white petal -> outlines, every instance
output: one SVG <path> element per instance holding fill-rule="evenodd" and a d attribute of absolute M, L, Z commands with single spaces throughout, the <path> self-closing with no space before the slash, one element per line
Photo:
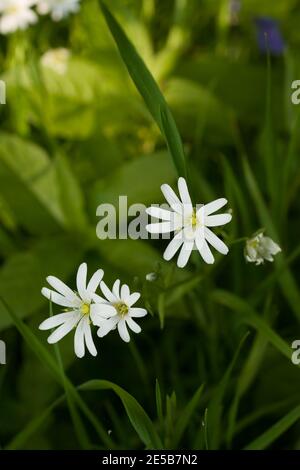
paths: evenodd
<path fill-rule="evenodd" d="M 140 333 L 141 332 L 141 328 L 133 319 L 128 316 L 126 318 L 126 322 L 128 326 L 132 331 L 136 333 Z"/>
<path fill-rule="evenodd" d="M 193 249 L 194 244 L 194 240 L 192 241 L 184 242 L 181 248 L 177 262 L 178 267 L 182 268 L 185 267 L 188 261 L 190 256 Z"/>
<path fill-rule="evenodd" d="M 151 217 L 153 217 L 164 220 L 169 221 L 171 220 L 173 214 L 171 211 L 157 207 L 153 206 L 150 207 L 146 209 L 146 211 Z"/>
<path fill-rule="evenodd" d="M 108 300 L 104 298 L 103 298 L 97 294 L 95 292 L 93 295 L 92 293 L 91 300 L 92 300 L 96 303 L 100 303 L 109 304 Z"/>
<path fill-rule="evenodd" d="M 178 232 L 170 242 L 167 247 L 163 255 L 164 259 L 168 261 L 173 258 L 173 257 L 183 243 L 184 241 L 183 235 L 183 231 L 181 230 L 182 231 Z"/>
<path fill-rule="evenodd" d="M 78 321 L 79 317 L 75 316 L 72 319 L 66 322 L 55 330 L 48 338 L 48 343 L 53 344 L 59 341 L 60 340 L 70 332 L 76 325 Z"/>
<path fill-rule="evenodd" d="M 90 316 L 91 320 L 94 325 L 99 326 L 99 323 L 103 321 L 105 319 L 117 315 L 117 311 L 116 310 L 112 305 L 104 304 L 91 304 L 90 309 Z"/>
<path fill-rule="evenodd" d="M 183 208 L 181 202 L 173 190 L 169 185 L 165 184 L 161 185 L 161 190 L 164 196 L 168 203 L 174 211 L 180 214 L 184 213 L 183 212 Z"/>
<path fill-rule="evenodd" d="M 42 330 L 46 330 L 54 328 L 64 323 L 72 318 L 72 314 L 77 314 L 77 312 L 75 311 L 68 311 L 70 312 L 61 313 L 50 317 L 45 320 L 39 325 L 39 329 Z"/>
<path fill-rule="evenodd" d="M 87 273 L 87 265 L 86 263 L 82 263 L 79 267 L 77 272 L 77 276 L 76 280 L 77 288 L 78 293 L 82 300 L 88 300 L 87 297 L 86 283 Z"/>
<path fill-rule="evenodd" d="M 209 215 L 215 212 L 227 204 L 227 200 L 224 198 L 219 198 L 209 203 L 204 205 L 205 214 L 208 216 Z"/>
<path fill-rule="evenodd" d="M 84 333 L 84 329 L 85 317 L 83 317 L 80 321 L 76 329 L 74 339 L 74 347 L 75 353 L 77 357 L 82 358 L 85 354 L 85 348 Z"/>
<path fill-rule="evenodd" d="M 87 290 L 90 297 L 94 294 L 96 290 L 99 286 L 101 280 L 102 280 L 104 272 L 102 269 L 100 269 L 96 271 L 91 278 L 87 286 Z"/>
<path fill-rule="evenodd" d="M 232 218 L 232 215 L 227 213 L 223 214 L 220 214 L 208 216 L 205 216 L 205 219 L 204 224 L 209 227 L 218 226 L 224 225 L 230 222 Z"/>
<path fill-rule="evenodd" d="M 101 281 L 100 286 L 101 289 L 103 294 L 109 302 L 114 303 L 118 302 L 119 299 L 114 296 L 113 294 L 104 282 L 105 281 Z"/>
<path fill-rule="evenodd" d="M 75 298 L 77 298 L 76 294 L 63 282 L 57 278 L 53 276 L 49 276 L 46 278 L 48 283 L 58 292 L 71 300 Z"/>
<path fill-rule="evenodd" d="M 129 316 L 138 318 L 139 317 L 143 317 L 147 315 L 147 310 L 143 308 L 130 308 L 129 312 Z"/>
<path fill-rule="evenodd" d="M 196 240 L 196 244 L 197 248 L 201 255 L 204 261 L 209 264 L 213 264 L 214 262 L 214 258 L 208 245 L 205 239 L 200 238 L 202 237 L 197 237 Z"/>
<path fill-rule="evenodd" d="M 167 233 L 171 232 L 175 230 L 175 225 L 170 222 L 160 222 L 158 223 L 147 224 L 146 226 L 146 230 L 150 233 L 155 233 L 153 234 L 160 233 Z"/>
<path fill-rule="evenodd" d="M 41 292 L 43 296 L 44 296 L 51 301 L 51 302 L 61 306 L 74 308 L 75 307 L 80 305 L 80 301 L 76 296 L 74 300 L 71 300 L 58 293 L 54 291 L 44 287 Z"/>
<path fill-rule="evenodd" d="M 126 303 L 126 302 L 130 295 L 130 290 L 128 286 L 129 285 L 123 284 L 121 288 L 121 290 L 120 297 L 122 301 Z"/>
<path fill-rule="evenodd" d="M 126 304 L 130 307 L 136 303 L 139 299 L 141 295 L 140 293 L 136 292 L 132 293 L 126 300 Z"/>
<path fill-rule="evenodd" d="M 184 208 L 184 213 L 186 217 L 192 214 L 193 208 L 189 192 L 187 187 L 186 180 L 182 177 L 181 176 L 178 180 L 178 188 L 181 200 L 183 204 Z"/>
<path fill-rule="evenodd" d="M 125 320 L 123 319 L 121 319 L 118 323 L 117 325 L 119 334 L 123 341 L 128 342 L 130 341 L 130 337 L 127 329 Z"/>
<path fill-rule="evenodd" d="M 84 327 L 83 325 L 84 331 L 85 343 L 87 347 L 87 348 L 92 356 L 96 356 L 97 354 L 97 350 L 94 344 L 92 336 L 90 324 L 88 316 L 85 316 L 83 320 L 84 320 Z"/>
<path fill-rule="evenodd" d="M 120 281 L 118 278 L 114 283 L 113 285 L 112 292 L 114 296 L 118 299 L 120 299 Z"/>
<path fill-rule="evenodd" d="M 102 337 L 106 336 L 109 332 L 115 328 L 119 320 L 119 317 L 117 316 L 111 318 L 110 319 L 104 320 L 99 324 L 99 328 L 97 332 L 97 335 L 102 338 Z"/>
<path fill-rule="evenodd" d="M 228 248 L 224 242 L 212 232 L 209 228 L 205 227 L 205 232 L 204 230 L 206 240 L 219 252 L 222 254 L 226 255 L 228 252 L 229 251 Z"/>

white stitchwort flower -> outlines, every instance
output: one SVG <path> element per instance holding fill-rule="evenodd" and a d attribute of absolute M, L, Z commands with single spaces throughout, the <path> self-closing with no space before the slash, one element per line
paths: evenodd
<path fill-rule="evenodd" d="M 228 213 L 211 215 L 227 203 L 226 198 L 221 198 L 204 205 L 193 206 L 185 179 L 181 177 L 178 180 L 178 187 L 180 199 L 169 185 L 163 184 L 161 189 L 171 209 L 172 210 L 168 210 L 153 206 L 146 209 L 147 213 L 151 216 L 162 220 L 162 222 L 149 224 L 145 228 L 151 233 L 157 233 L 170 234 L 174 231 L 175 235 L 167 247 L 164 253 L 164 260 L 170 260 L 181 247 L 177 262 L 178 267 L 183 267 L 187 264 L 192 250 L 196 248 L 206 263 L 211 264 L 215 261 L 208 243 L 218 251 L 224 255 L 228 253 L 228 249 L 224 242 L 213 233 L 209 227 L 214 227 L 224 225 L 231 221 L 232 216 Z"/>
<path fill-rule="evenodd" d="M 66 17 L 71 13 L 75 13 L 79 10 L 80 6 L 79 7 L 80 0 L 38 0 L 38 4 L 37 8 L 39 13 L 42 15 L 49 13 L 54 21 L 59 21 Z"/>
<path fill-rule="evenodd" d="M 0 33 L 5 34 L 14 32 L 19 29 L 23 30 L 27 28 L 31 24 L 36 23 L 38 18 L 35 12 L 30 8 L 36 4 L 36 0 L 0 0 Z"/>
<path fill-rule="evenodd" d="M 130 338 L 127 327 L 129 327 L 134 333 L 141 333 L 141 327 L 132 319 L 135 318 L 144 317 L 147 313 L 147 309 L 141 308 L 133 307 L 140 297 L 140 293 L 135 292 L 131 294 L 129 287 L 125 284 L 121 286 L 120 280 L 116 280 L 111 291 L 103 281 L 99 284 L 105 299 L 101 299 L 104 303 L 106 307 L 105 314 L 111 318 L 94 322 L 99 328 L 97 333 L 99 337 L 103 337 L 112 330 L 118 328 L 119 335 L 125 342 L 129 342 Z M 96 295 L 96 300 L 100 301 L 99 295 Z"/>
<path fill-rule="evenodd" d="M 263 264 L 265 260 L 273 262 L 274 258 L 272 257 L 282 251 L 278 244 L 273 241 L 270 237 L 265 237 L 262 231 L 256 235 L 250 239 L 246 240 L 245 253 L 245 257 L 248 262 L 256 263 L 254 264 L 258 265 Z"/>
<path fill-rule="evenodd" d="M 67 72 L 68 64 L 70 56 L 70 51 L 65 48 L 58 48 L 54 49 L 51 49 L 44 53 L 41 59 L 41 63 L 44 67 L 52 70 L 58 74 L 63 75 Z"/>
<path fill-rule="evenodd" d="M 95 272 L 87 284 L 87 266 L 84 262 L 78 269 L 76 282 L 77 286 L 77 292 L 75 292 L 59 279 L 53 276 L 47 277 L 47 281 L 54 290 L 49 289 L 45 287 L 41 290 L 43 295 L 54 303 L 64 307 L 63 313 L 52 316 L 40 324 L 39 329 L 46 330 L 56 328 L 47 339 L 50 344 L 56 343 L 69 333 L 75 327 L 74 345 L 75 353 L 80 359 L 85 353 L 85 344 L 89 352 L 94 356 L 98 355 L 93 341 L 90 324 L 95 323 L 97 324 L 106 317 L 105 312 L 102 305 L 98 304 L 95 292 L 103 276 L 103 270 L 100 269 Z"/>

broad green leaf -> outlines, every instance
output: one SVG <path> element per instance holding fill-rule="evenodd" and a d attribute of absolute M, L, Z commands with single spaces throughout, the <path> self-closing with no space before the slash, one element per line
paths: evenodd
<path fill-rule="evenodd" d="M 64 218 L 59 204 L 58 191 L 55 172 L 53 166 L 46 153 L 36 145 L 28 142 L 18 137 L 11 135 L 2 133 L 0 137 L 0 193 L 10 207 L 18 222 L 31 233 L 36 234 L 42 234 L 57 231 L 64 223 Z"/>
<path fill-rule="evenodd" d="M 79 387 L 83 390 L 111 390 L 115 392 L 122 402 L 123 405 L 130 421 L 143 443 L 148 447 L 146 448 L 158 449 L 162 448 L 162 444 L 153 424 L 149 417 L 142 407 L 133 396 L 117 385 L 111 382 L 104 380 L 92 380 Z"/>
<path fill-rule="evenodd" d="M 186 176 L 186 164 L 181 141 L 174 119 L 168 108 L 165 100 L 159 88 L 147 67 L 126 35 L 119 24 L 104 3 L 100 0 L 100 5 L 107 24 L 116 43 L 122 58 L 132 79 L 145 102 L 147 107 L 162 133 L 165 138 L 176 168 L 179 175 Z M 164 115 L 164 124 L 162 121 L 162 115 Z"/>

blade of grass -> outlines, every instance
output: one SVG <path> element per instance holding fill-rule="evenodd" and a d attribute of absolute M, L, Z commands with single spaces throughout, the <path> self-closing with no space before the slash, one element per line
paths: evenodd
<path fill-rule="evenodd" d="M 279 437 L 300 419 L 300 405 L 296 407 L 282 418 L 270 428 L 257 438 L 245 447 L 245 450 L 263 450 L 269 446 Z"/>
<path fill-rule="evenodd" d="M 287 343 L 264 321 L 248 303 L 236 295 L 222 289 L 213 291 L 211 298 L 217 303 L 226 307 L 237 313 L 241 322 L 253 327 L 265 337 L 266 337 L 273 346 L 286 357 L 290 360 L 291 356 L 291 349 Z"/>
<path fill-rule="evenodd" d="M 15 326 L 22 336 L 29 347 L 36 355 L 41 362 L 46 365 L 51 372 L 54 378 L 59 384 L 63 386 L 62 381 L 61 373 L 55 360 L 53 357 L 27 326 L 10 308 L 4 299 L 0 296 L 0 300 L 5 310 L 12 320 Z M 114 443 L 107 434 L 105 430 L 97 418 L 88 407 L 83 400 L 74 386 L 67 377 L 66 380 L 66 385 L 83 413 L 93 426 L 98 434 L 100 439 L 110 448 L 116 448 Z"/>
<path fill-rule="evenodd" d="M 291 309 L 298 321 L 300 321 L 300 293 L 296 282 L 289 268 L 287 267 L 283 253 L 279 253 L 275 258 L 275 263 L 278 268 L 285 267 L 278 278 L 279 285 Z M 256 206 L 262 225 L 265 226 L 269 234 L 276 242 L 279 238 L 276 229 L 273 223 L 272 219 L 266 206 L 258 186 L 249 164 L 246 158 L 243 158 L 243 167 L 246 181 L 253 200 Z"/>
<path fill-rule="evenodd" d="M 145 411 L 135 398 L 119 386 L 107 380 L 91 380 L 80 386 L 80 390 L 96 391 L 103 390 L 112 390 L 121 400 L 130 421 L 132 425 L 142 441 L 148 448 L 157 449 L 162 449 L 162 443 L 151 420 Z"/>
<path fill-rule="evenodd" d="M 103 13 L 105 20 L 117 46 L 122 59 L 136 87 L 144 100 L 147 107 L 150 113 L 157 124 L 165 140 L 178 173 L 181 176 L 187 177 L 186 162 L 181 139 L 175 121 L 161 92 L 151 73 L 118 22 L 103 1 L 99 0 L 100 7 Z"/>
<path fill-rule="evenodd" d="M 163 420 L 164 422 L 163 414 L 163 410 L 161 392 L 160 387 L 158 379 L 156 379 L 155 394 L 156 398 L 156 402 L 157 414 L 159 421 L 161 429 L 163 429 Z"/>
<path fill-rule="evenodd" d="M 220 443 L 221 422 L 223 407 L 223 402 L 228 385 L 230 377 L 235 366 L 241 350 L 250 332 L 247 332 L 241 340 L 237 349 L 222 379 L 216 388 L 212 395 L 208 408 L 208 414 L 209 418 L 208 425 L 208 430 L 210 446 L 211 450 L 218 450 Z"/>
<path fill-rule="evenodd" d="M 203 392 L 204 385 L 202 384 L 197 390 L 189 402 L 183 410 L 178 421 L 177 422 L 175 428 L 172 446 L 174 449 L 178 448 L 178 445 L 184 433 L 194 414 L 196 410 Z"/>
<path fill-rule="evenodd" d="M 76 408 L 72 395 L 70 394 L 65 373 L 62 359 L 58 343 L 54 343 L 54 349 L 59 369 L 61 374 L 62 382 L 65 392 L 68 406 L 70 414 L 74 427 L 75 433 L 77 437 L 78 442 L 82 449 L 87 449 L 91 448 L 88 435 L 83 424 L 80 416 Z M 53 308 L 52 301 L 50 298 L 49 305 L 49 316 L 52 317 L 53 315 Z"/>

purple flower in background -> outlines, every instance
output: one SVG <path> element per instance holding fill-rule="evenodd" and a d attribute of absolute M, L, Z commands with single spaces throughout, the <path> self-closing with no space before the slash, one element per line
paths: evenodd
<path fill-rule="evenodd" d="M 272 18 L 266 17 L 260 17 L 255 20 L 257 36 L 257 40 L 258 46 L 261 52 L 266 53 L 269 51 L 271 54 L 279 56 L 284 52 L 285 46 L 279 27 L 278 22 Z"/>

